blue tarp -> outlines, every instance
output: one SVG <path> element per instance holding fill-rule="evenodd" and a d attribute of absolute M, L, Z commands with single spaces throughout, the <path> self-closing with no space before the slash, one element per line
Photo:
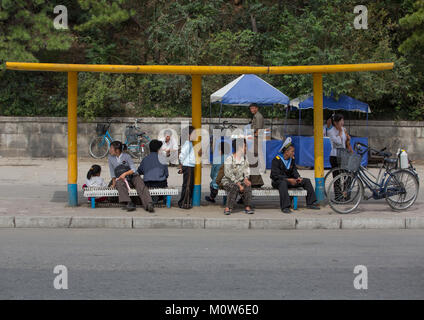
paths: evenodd
<path fill-rule="evenodd" d="M 314 167 L 314 137 L 310 136 L 290 136 L 295 147 L 295 161 L 297 165 L 301 166 L 310 167 Z M 281 140 L 273 140 L 267 141 L 266 168 L 271 168 L 272 159 L 273 159 L 282 147 L 283 141 Z M 329 162 L 329 158 L 331 150 L 331 145 L 329 137 L 324 137 L 324 168 L 332 168 Z M 368 139 L 363 137 L 351 137 L 351 141 L 352 149 L 355 142 L 360 142 L 368 146 Z M 367 166 L 368 160 L 368 156 L 369 155 L 365 154 L 360 165 Z"/>
<path fill-rule="evenodd" d="M 253 103 L 264 106 L 277 104 L 286 105 L 289 103 L 289 98 L 280 91 L 256 75 L 250 74 L 244 74 L 211 95 L 210 99 L 211 103 L 219 103 L 231 105 L 249 105 Z"/>
<path fill-rule="evenodd" d="M 326 96 L 323 97 L 323 108 L 325 109 L 336 110 L 357 111 L 361 112 L 370 113 L 369 105 L 365 103 L 348 96 L 344 95 L 340 95 L 339 99 L 337 101 L 332 94 L 330 97 Z M 295 99 L 290 102 L 290 105 L 295 108 L 306 109 L 313 108 L 313 96 L 310 96 L 304 100 L 300 102 L 300 98 Z"/>

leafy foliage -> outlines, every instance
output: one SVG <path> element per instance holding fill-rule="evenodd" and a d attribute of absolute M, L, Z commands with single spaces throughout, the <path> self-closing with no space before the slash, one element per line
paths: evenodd
<path fill-rule="evenodd" d="M 0 0 L 0 61 L 10 61 L 115 64 L 239 65 L 299 65 L 386 62 L 395 62 L 394 71 L 330 74 L 324 76 L 324 88 L 326 93 L 346 94 L 369 103 L 373 112 L 370 118 L 424 120 L 423 66 L 424 18 L 424 0 L 387 0 L 361 1 L 368 9 L 368 30 L 356 30 L 353 25 L 357 1 L 347 0 L 281 1 L 229 0 L 176 1 L 154 0 L 65 0 L 61 3 L 68 8 L 70 30 L 54 30 L 53 25 L 53 5 L 48 1 Z M 189 76 L 183 76 L 80 73 L 79 78 L 79 115 L 87 119 L 102 116 L 126 115 L 175 117 L 191 115 L 191 82 Z M 33 73 L 4 70 L 4 66 L 0 66 L 0 115 L 66 115 L 66 75 L 51 73 Z M 291 98 L 312 92 L 312 77 L 308 75 L 282 75 L 262 77 Z M 209 116 L 209 95 L 233 79 L 234 75 L 203 76 L 202 89 L 203 113 Z M 247 116 L 246 108 L 224 108 L 223 116 Z M 285 110 L 267 110 L 267 116 L 280 118 L 285 116 Z M 218 115 L 218 106 L 213 106 L 213 115 Z"/>

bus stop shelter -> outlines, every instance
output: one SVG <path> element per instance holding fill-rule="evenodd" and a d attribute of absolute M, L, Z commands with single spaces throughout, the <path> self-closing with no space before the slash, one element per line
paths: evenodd
<path fill-rule="evenodd" d="M 196 130 L 201 128 L 201 86 L 202 76 L 218 74 L 269 74 L 273 75 L 290 74 L 312 74 L 313 80 L 314 128 L 314 145 L 316 193 L 319 201 L 324 200 L 324 188 L 323 125 L 323 74 L 343 72 L 357 72 L 390 70 L 394 67 L 393 63 L 346 64 L 340 65 L 283 66 L 260 66 L 256 67 L 246 66 L 188 66 L 166 65 L 99 65 L 77 64 L 36 63 L 14 62 L 6 62 L 6 70 L 35 71 L 67 72 L 68 76 L 68 202 L 70 206 L 78 206 L 77 177 L 77 103 L 78 72 L 134 73 L 145 74 L 171 74 L 190 75 L 192 83 L 192 124 Z M 201 159 L 196 155 L 195 177 L 194 182 L 193 206 L 200 206 L 201 192 Z M 195 145 L 200 147 L 201 135 Z"/>

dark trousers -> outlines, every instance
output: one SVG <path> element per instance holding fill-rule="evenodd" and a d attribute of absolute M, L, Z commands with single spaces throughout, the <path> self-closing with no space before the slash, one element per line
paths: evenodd
<path fill-rule="evenodd" d="M 240 193 L 240 189 L 238 185 L 234 183 L 229 183 L 224 186 L 225 191 L 226 189 L 227 196 L 227 200 L 226 205 L 229 209 L 233 209 L 236 201 L 237 195 L 240 194 L 245 207 L 250 206 L 251 206 L 252 193 L 252 189 L 251 186 L 246 186 L 244 182 L 242 182 L 242 187 L 243 185 L 244 191 Z"/>
<path fill-rule="evenodd" d="M 149 190 L 144 183 L 142 179 L 139 175 L 133 175 L 129 180 L 130 187 L 134 186 L 137 191 L 139 197 L 144 208 L 147 209 L 148 205 L 152 203 L 152 199 Z M 131 200 L 128 193 L 128 189 L 126 183 L 122 180 L 118 180 L 116 183 L 116 188 L 119 194 L 119 202 L 130 202 Z"/>
<path fill-rule="evenodd" d="M 280 205 L 281 209 L 289 208 L 291 204 L 290 199 L 288 192 L 288 188 L 296 188 L 301 187 L 307 191 L 306 201 L 307 205 L 311 205 L 316 202 L 316 197 L 314 189 L 311 182 L 309 178 L 303 178 L 302 182 L 298 183 L 293 186 L 285 179 L 277 181 L 273 181 L 272 184 L 273 188 L 278 189 L 280 196 Z"/>
<path fill-rule="evenodd" d="M 184 166 L 182 167 L 183 177 L 183 181 L 181 193 L 181 196 L 178 202 L 179 207 L 182 207 L 184 203 L 185 204 L 189 206 L 191 206 L 192 202 L 192 198 L 194 185 L 194 167 L 190 167 Z"/>
<path fill-rule="evenodd" d="M 144 181 L 145 185 L 150 189 L 159 188 L 166 188 L 168 187 L 167 180 L 163 180 L 165 181 Z M 163 201 L 164 197 L 165 196 L 153 196 L 152 199 L 155 204 L 156 204 L 160 201 Z"/>

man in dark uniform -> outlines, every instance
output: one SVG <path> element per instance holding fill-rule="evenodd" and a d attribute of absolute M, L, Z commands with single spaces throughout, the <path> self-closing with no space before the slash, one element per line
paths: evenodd
<path fill-rule="evenodd" d="M 272 161 L 272 165 L 270 177 L 272 181 L 273 188 L 278 189 L 280 196 L 280 205 L 282 212 L 289 214 L 291 213 L 290 206 L 291 205 L 288 192 L 288 188 L 295 188 L 300 187 L 304 188 L 307 192 L 306 200 L 307 208 L 318 210 L 320 209 L 316 202 L 316 195 L 310 179 L 306 178 L 301 178 L 297 170 L 294 159 L 294 147 L 291 143 L 291 139 L 289 137 L 283 145 L 282 149 Z"/>

